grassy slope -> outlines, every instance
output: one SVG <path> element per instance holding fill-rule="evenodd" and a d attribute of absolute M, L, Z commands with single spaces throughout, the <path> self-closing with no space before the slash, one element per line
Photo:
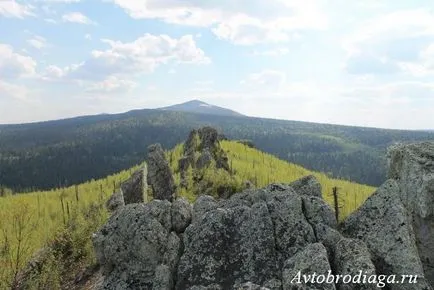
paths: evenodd
<path fill-rule="evenodd" d="M 340 219 L 343 219 L 356 209 L 374 192 L 375 188 L 370 186 L 354 183 L 349 181 L 330 178 L 326 174 L 310 171 L 298 165 L 279 159 L 272 155 L 233 141 L 222 141 L 221 145 L 223 149 L 227 154 L 229 159 L 230 165 L 235 172 L 235 176 L 231 176 L 222 170 L 217 170 L 212 167 L 204 173 L 207 178 L 211 180 L 217 180 L 217 183 L 226 182 L 233 183 L 234 186 L 241 189 L 245 181 L 249 180 L 259 188 L 265 186 L 270 183 L 289 183 L 305 176 L 312 174 L 317 177 L 322 186 L 324 199 L 333 206 L 332 187 L 338 187 L 339 197 L 339 203 L 341 208 Z M 171 162 L 171 167 L 174 173 L 176 182 L 179 183 L 180 177 L 178 170 L 178 161 L 182 154 L 183 150 L 183 145 L 177 145 L 167 157 Z M 191 202 L 195 197 L 190 191 L 184 191 L 180 194 L 187 197 Z"/>
<path fill-rule="evenodd" d="M 79 226 L 85 228 L 87 224 L 95 223 L 96 228 L 107 220 L 108 214 L 102 206 L 112 193 L 114 186 L 118 187 L 120 183 L 129 177 L 131 171 L 123 171 L 119 173 L 100 180 L 94 180 L 75 186 L 60 189 L 7 196 L 0 199 L 0 289 L 6 289 L 17 269 L 22 268 L 36 251 L 53 240 L 57 236 L 61 234 L 73 219 Z M 99 216 L 91 217 L 97 220 L 90 220 L 88 214 L 92 207 L 97 207 Z M 87 236 L 88 243 L 83 246 L 90 247 L 90 240 Z"/>
<path fill-rule="evenodd" d="M 43 192 L 39 192 L 5 197 L 0 199 L 0 238 L 6 247 L 0 249 L 0 289 L 6 289 L 6 283 L 12 279 L 13 271 L 16 267 L 20 268 L 28 262 L 32 254 L 62 232 L 67 227 L 69 220 L 75 216 L 80 228 L 92 223 L 91 230 L 95 229 L 107 219 L 108 214 L 102 206 L 113 191 L 114 183 L 117 185 L 128 177 L 134 168 L 128 171 L 124 171 L 101 180 L 91 181 L 77 186 L 78 192 L 78 200 L 76 193 L 76 187 L 71 187 Z M 248 147 L 239 143 L 224 140 L 221 145 L 228 155 L 231 166 L 235 173 L 232 177 L 227 172 L 211 167 L 204 172 L 206 178 L 220 184 L 231 183 L 238 189 L 242 189 L 245 180 L 249 180 L 260 187 L 273 182 L 291 182 L 306 175 L 313 174 L 317 177 L 323 186 L 324 198 L 331 204 L 331 189 L 335 186 L 339 187 L 341 194 L 342 218 L 346 216 L 360 206 L 375 189 L 372 187 L 335 179 L 331 179 L 324 174 L 311 172 L 299 166 L 280 160 L 273 156 Z M 175 173 L 175 180 L 179 183 L 178 161 L 182 154 L 183 148 L 182 144 L 177 146 L 171 151 L 167 153 L 171 166 Z M 23 234 L 23 242 L 21 248 L 21 257 L 16 265 L 10 263 L 17 261 L 17 250 L 18 245 L 17 230 L 21 221 L 24 221 Z M 100 210 L 97 220 L 91 220 L 87 213 L 92 206 L 97 206 Z M 91 247 L 90 236 L 78 237 L 84 241 L 84 246 L 90 249 L 83 255 L 91 255 Z M 196 198 L 191 191 L 183 191 L 179 193 L 192 201 Z M 77 232 L 76 235 L 88 235 L 89 233 Z M 85 257 L 88 261 L 92 261 L 93 257 Z"/>

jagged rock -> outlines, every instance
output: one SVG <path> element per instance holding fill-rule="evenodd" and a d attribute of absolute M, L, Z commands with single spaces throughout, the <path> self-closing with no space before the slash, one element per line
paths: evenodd
<path fill-rule="evenodd" d="M 307 245 L 316 242 L 316 238 L 312 227 L 307 220 L 303 211 L 302 198 L 290 188 L 282 192 L 268 192 L 265 194 L 267 202 L 267 206 L 274 226 L 274 231 L 279 234 L 275 235 L 276 244 L 276 248 L 278 251 L 278 261 L 281 266 L 284 261 L 292 256 Z"/>
<path fill-rule="evenodd" d="M 216 283 L 224 289 L 230 289 L 238 287 L 247 281 L 263 286 L 272 285 L 272 289 L 280 289 L 278 270 L 286 259 L 292 256 L 310 243 L 315 242 L 313 230 L 303 214 L 301 197 L 288 186 L 286 190 L 271 191 L 273 186 L 256 193 L 255 197 L 251 198 L 246 193 L 236 194 L 227 201 L 216 203 L 211 197 L 200 197 L 194 208 L 194 215 L 193 222 L 186 230 L 184 234 L 184 241 L 185 249 L 178 268 L 178 281 L 175 289 L 187 289 L 195 285 L 207 285 Z"/>
<path fill-rule="evenodd" d="M 194 161 L 193 156 L 188 155 L 188 156 L 181 157 L 178 163 L 179 164 L 178 168 L 179 167 L 180 172 L 185 172 L 188 168 L 189 165 L 193 164 Z"/>
<path fill-rule="evenodd" d="M 125 205 L 124 198 L 121 192 L 119 191 L 117 192 L 116 192 L 108 199 L 106 203 L 106 207 L 108 210 L 112 212 L 117 210 L 117 209 L 121 208 Z"/>
<path fill-rule="evenodd" d="M 213 159 L 212 155 L 208 149 L 205 149 L 201 154 L 198 159 L 196 163 L 196 168 L 201 169 L 210 165 Z"/>
<path fill-rule="evenodd" d="M 322 189 L 321 185 L 314 175 L 310 175 L 305 177 L 304 177 L 290 184 L 291 188 L 292 186 L 296 192 L 302 195 L 312 196 L 320 198 L 322 198 Z"/>
<path fill-rule="evenodd" d="M 321 198 L 313 196 L 302 196 L 304 214 L 311 225 L 316 224 L 324 224 L 329 226 L 333 228 L 337 228 L 337 223 L 336 218 L 334 212 L 326 202 Z"/>
<path fill-rule="evenodd" d="M 196 201 L 193 206 L 193 216 L 192 220 L 195 221 L 207 212 L 216 209 L 218 205 L 217 203 L 212 196 L 202 195 L 201 194 Z"/>
<path fill-rule="evenodd" d="M 172 213 L 172 226 L 174 230 L 178 233 L 182 233 L 190 223 L 192 218 L 192 207 L 191 205 L 186 199 L 182 198 L 178 198 L 173 202 L 171 211 Z"/>
<path fill-rule="evenodd" d="M 198 137 L 198 131 L 194 129 L 189 133 L 189 135 L 184 145 L 184 154 L 185 156 L 189 156 L 191 155 L 198 149 L 200 141 Z"/>
<path fill-rule="evenodd" d="M 147 169 L 145 165 L 144 167 L 140 169 L 133 173 L 131 177 L 126 181 L 121 184 L 121 192 L 125 204 L 138 203 L 147 202 L 147 177 L 146 179 L 147 173 Z"/>
<path fill-rule="evenodd" d="M 277 273 L 276 255 L 272 220 L 265 201 L 249 207 L 243 205 L 224 208 L 210 209 L 192 223 L 186 230 L 184 234 L 184 240 L 185 250 L 180 260 L 178 271 L 178 278 L 176 289 L 187 289 L 195 285 L 203 285 L 218 284 L 223 289 L 232 289 L 247 281 L 262 285 L 268 280 L 278 278 Z"/>
<path fill-rule="evenodd" d="M 334 268 L 336 273 L 343 276 L 347 275 L 351 275 L 351 277 L 357 277 L 357 275 L 360 275 L 360 280 L 353 278 L 355 283 L 347 283 L 337 282 L 337 289 L 342 290 L 362 290 L 377 289 L 377 284 L 370 284 L 362 283 L 362 275 L 366 275 L 368 277 L 376 274 L 375 266 L 371 260 L 369 251 L 365 243 L 357 239 L 342 238 L 335 244 L 334 255 Z"/>
<path fill-rule="evenodd" d="M 414 144 L 404 145 L 397 145 L 390 148 L 388 152 L 389 172 L 389 177 L 396 180 L 400 188 L 400 197 L 410 214 L 418 248 L 419 255 L 424 266 L 425 274 L 429 282 L 434 286 L 434 141 Z"/>
<path fill-rule="evenodd" d="M 154 199 L 167 200 L 172 201 L 175 196 L 176 187 L 170 167 L 167 160 L 165 158 L 164 152 L 160 144 L 155 144 L 148 147 L 148 172 L 147 179 L 148 183 L 151 187 L 154 195 Z"/>
<path fill-rule="evenodd" d="M 205 149 L 207 149 L 213 152 L 213 148 L 215 148 L 217 143 L 219 140 L 219 135 L 217 130 L 211 127 L 203 127 L 198 130 L 199 137 L 201 142 L 200 143 L 199 150 L 202 151 Z"/>
<path fill-rule="evenodd" d="M 300 289 L 336 289 L 334 284 L 329 284 L 324 281 L 321 283 L 317 283 L 317 279 L 312 276 L 314 273 L 316 277 L 323 275 L 325 278 L 331 271 L 326 249 L 321 243 L 314 243 L 306 246 L 303 250 L 286 260 L 283 269 L 282 279 L 283 281 L 283 290 Z M 302 275 L 311 275 L 312 279 L 315 279 L 315 282 L 310 281 L 306 284 Z"/>
<path fill-rule="evenodd" d="M 388 180 L 354 213 L 345 220 L 342 227 L 343 233 L 351 237 L 363 240 L 367 245 L 378 273 L 388 275 L 419 275 L 418 284 L 393 284 L 389 286 L 391 290 L 398 289 L 431 289 L 428 283 L 424 277 L 424 273 L 418 252 L 412 226 L 408 216 L 407 211 L 399 197 L 400 190 L 395 180 Z"/>
<path fill-rule="evenodd" d="M 93 237 L 93 241 L 97 259 L 102 268 L 106 278 L 103 285 L 103 289 L 151 289 L 155 282 L 164 285 L 168 280 L 163 278 L 168 276 L 163 274 L 170 268 L 169 264 L 167 268 L 161 268 L 158 273 L 157 279 L 155 279 L 156 270 L 160 265 L 164 265 L 164 257 L 170 250 L 170 224 L 167 226 L 167 216 L 170 216 L 171 203 L 156 200 L 146 204 L 133 204 L 127 205 L 111 216 L 107 224 L 102 227 Z M 174 273 L 170 273 L 170 277 L 174 277 Z"/>
<path fill-rule="evenodd" d="M 225 200 L 216 200 L 210 196 L 201 195 L 192 206 L 182 199 L 177 199 L 172 203 L 166 200 L 155 200 L 147 204 L 127 205 L 115 211 L 109 222 L 93 237 L 96 255 L 105 275 L 103 286 L 107 289 L 160 289 L 181 290 L 280 289 L 376 289 L 376 284 L 349 284 L 317 283 L 313 285 L 298 285 L 291 283 L 300 270 L 302 275 L 322 274 L 357 275 L 361 271 L 366 274 L 418 275 L 418 284 L 393 284 L 385 286 L 391 290 L 433 290 L 424 276 L 424 269 L 420 259 L 411 217 L 427 217 L 427 206 L 402 201 L 404 186 L 422 186 L 415 194 L 421 203 L 428 200 L 421 198 L 421 190 L 430 193 L 429 173 L 423 172 L 409 174 L 419 168 L 402 156 L 399 167 L 394 164 L 393 176 L 397 180 L 389 180 L 338 228 L 332 209 L 321 199 L 321 187 L 313 176 L 306 177 L 291 184 L 273 184 L 261 189 L 248 189 Z M 410 177 L 418 179 L 420 174 L 425 174 L 423 180 L 415 184 Z M 405 207 L 411 205 L 410 210 Z"/>
<path fill-rule="evenodd" d="M 217 168 L 221 168 L 227 171 L 230 171 L 229 161 L 227 156 L 226 155 L 223 150 L 222 151 L 221 149 L 217 151 L 215 158 L 216 162 L 216 166 Z"/>

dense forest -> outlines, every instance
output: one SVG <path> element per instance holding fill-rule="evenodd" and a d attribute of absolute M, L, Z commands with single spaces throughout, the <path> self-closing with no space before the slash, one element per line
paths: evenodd
<path fill-rule="evenodd" d="M 434 140 L 434 132 L 392 130 L 334 125 L 256 118 L 241 116 L 222 116 L 146 109 L 111 115 L 107 114 L 28 124 L 0 126 L 0 185 L 21 192 L 76 184 L 94 178 L 100 178 L 130 167 L 144 160 L 148 144 L 159 142 L 166 148 L 170 148 L 182 141 L 191 129 L 206 125 L 215 127 L 231 139 L 250 139 L 257 148 L 281 158 L 301 165 L 309 169 L 324 172 L 334 177 L 347 179 L 366 184 L 377 186 L 386 178 L 385 153 L 387 147 L 396 142 Z"/>

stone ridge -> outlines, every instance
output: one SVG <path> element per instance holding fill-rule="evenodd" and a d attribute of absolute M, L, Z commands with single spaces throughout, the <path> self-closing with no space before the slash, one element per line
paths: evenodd
<path fill-rule="evenodd" d="M 412 225 L 420 258 L 422 262 L 427 279 L 434 285 L 434 142 L 425 142 L 416 144 L 399 144 L 392 147 L 388 150 L 389 170 L 389 177 L 395 180 L 400 189 L 399 196 L 405 207 L 409 213 L 410 224 Z"/>
<path fill-rule="evenodd" d="M 434 154 L 433 143 L 394 146 L 389 152 L 391 179 L 384 183 L 361 207 L 338 226 L 333 210 L 322 198 L 321 186 L 314 176 L 308 176 L 290 184 L 273 184 L 261 189 L 249 189 L 233 195 L 227 199 L 217 200 L 210 196 L 202 195 L 192 205 L 182 198 L 167 200 L 156 199 L 148 203 L 130 204 L 117 209 L 106 224 L 93 237 L 97 259 L 105 277 L 98 289 L 138 289 L 193 290 L 260 289 L 264 290 L 311 289 L 377 289 L 376 284 L 318 284 L 294 285 L 290 282 L 300 270 L 304 274 L 320 274 L 357 275 L 361 271 L 368 276 L 372 274 L 383 275 L 418 275 L 418 284 L 388 284 L 385 289 L 396 290 L 432 290 L 431 264 L 433 260 L 432 235 L 433 231 L 432 212 L 432 192 L 433 172 L 431 166 Z"/>

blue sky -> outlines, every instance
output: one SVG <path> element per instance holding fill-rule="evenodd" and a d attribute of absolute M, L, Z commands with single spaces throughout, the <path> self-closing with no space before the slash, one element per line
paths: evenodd
<path fill-rule="evenodd" d="M 391 128 L 416 129 L 434 129 L 434 1 L 384 0 L 363 0 L 355 1 L 333 0 L 67 0 L 30 0 L 24 1 L 0 0 L 0 123 L 19 123 L 62 118 L 80 115 L 123 112 L 131 109 L 160 107 L 195 99 L 230 108 L 248 115 L 283 119 Z"/>

